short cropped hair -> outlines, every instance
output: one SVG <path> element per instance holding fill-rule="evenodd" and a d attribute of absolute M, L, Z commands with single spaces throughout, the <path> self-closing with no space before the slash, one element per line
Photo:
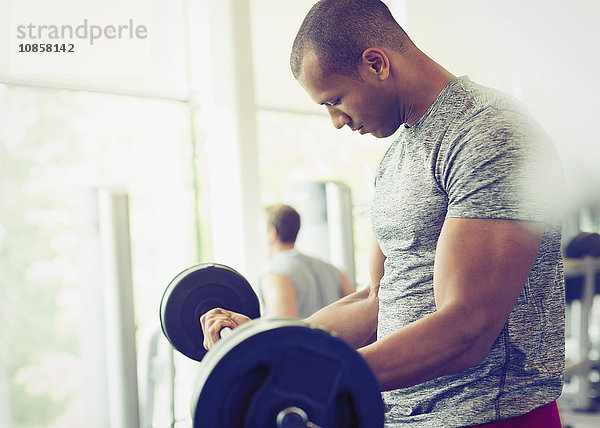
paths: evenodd
<path fill-rule="evenodd" d="M 294 41 L 290 58 L 290 64 L 293 75 L 296 79 L 300 76 L 304 54 L 309 50 L 314 51 L 317 55 L 320 67 L 325 77 L 336 74 L 359 80 L 358 65 L 363 52 L 370 47 L 388 48 L 400 52 L 404 52 L 410 39 L 394 18 L 386 5 L 379 0 L 320 0 L 310 10 L 303 21 Z"/>
<path fill-rule="evenodd" d="M 301 224 L 300 214 L 295 209 L 288 205 L 280 204 L 271 205 L 266 208 L 267 218 L 267 224 L 274 227 L 281 242 L 286 244 L 295 243 Z"/>

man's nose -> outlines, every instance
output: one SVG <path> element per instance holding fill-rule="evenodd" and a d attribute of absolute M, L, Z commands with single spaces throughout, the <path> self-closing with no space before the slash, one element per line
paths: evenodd
<path fill-rule="evenodd" d="M 337 129 L 341 129 L 343 126 L 348 124 L 351 120 L 349 116 L 339 110 L 329 106 L 327 106 L 328 112 L 333 125 Z"/>

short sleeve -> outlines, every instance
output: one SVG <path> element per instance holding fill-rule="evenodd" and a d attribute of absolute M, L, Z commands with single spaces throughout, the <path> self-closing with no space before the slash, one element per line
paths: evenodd
<path fill-rule="evenodd" d="M 559 183 L 561 174 L 557 156 L 547 137 L 532 120 L 518 113 L 489 109 L 476 116 L 467 124 L 459 128 L 440 150 L 436 167 L 439 183 L 448 198 L 448 206 L 447 217 L 482 218 L 499 218 L 532 221 L 542 221 L 551 213 L 558 209 L 555 198 L 560 189 Z"/>

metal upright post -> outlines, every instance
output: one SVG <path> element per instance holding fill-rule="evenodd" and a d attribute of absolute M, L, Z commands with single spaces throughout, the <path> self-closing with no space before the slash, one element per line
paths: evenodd
<path fill-rule="evenodd" d="M 81 277 L 82 305 L 85 309 L 81 331 L 82 358 L 84 362 L 88 426 L 95 428 L 132 428 L 140 426 L 139 415 L 135 331 L 132 280 L 129 222 L 128 194 L 121 190 L 102 187 L 84 191 L 85 200 L 82 206 L 82 273 Z"/>

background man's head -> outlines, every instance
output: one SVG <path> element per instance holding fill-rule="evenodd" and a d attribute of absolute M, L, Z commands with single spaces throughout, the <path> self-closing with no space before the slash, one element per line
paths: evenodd
<path fill-rule="evenodd" d="M 305 18 L 298 32 L 294 41 L 290 58 L 290 64 L 293 75 L 297 80 L 301 73 L 304 54 L 309 50 L 314 51 L 319 59 L 319 65 L 324 76 L 332 74 L 337 74 L 360 80 L 357 69 L 362 54 L 368 47 L 376 47 L 392 49 L 398 52 L 404 52 L 410 40 L 406 34 L 393 17 L 387 6 L 379 0 L 321 0 L 312 7 Z"/>
<path fill-rule="evenodd" d="M 267 218 L 267 225 L 269 229 L 273 228 L 276 233 L 276 237 L 279 242 L 283 244 L 294 244 L 296 240 L 301 224 L 299 213 L 295 209 L 288 205 L 282 204 L 278 204 L 274 205 L 271 205 L 266 208 Z"/>

